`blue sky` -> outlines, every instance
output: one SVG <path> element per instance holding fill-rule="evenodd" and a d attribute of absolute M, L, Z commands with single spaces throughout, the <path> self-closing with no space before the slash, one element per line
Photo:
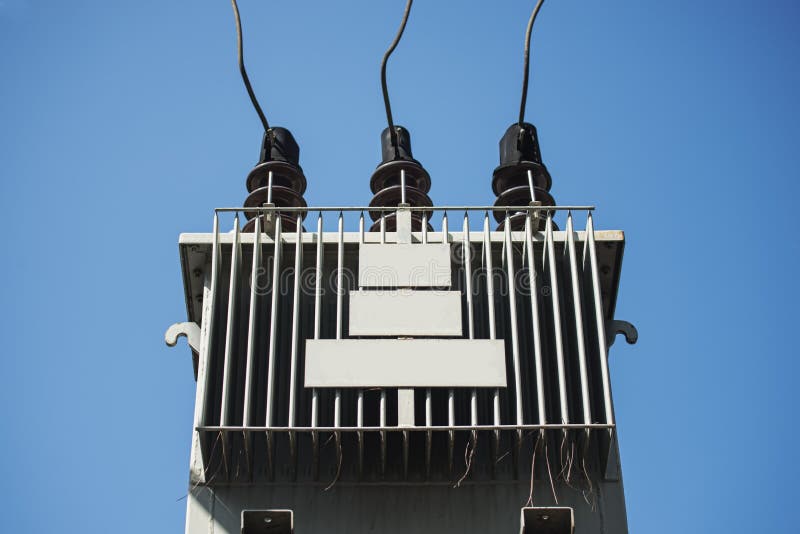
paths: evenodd
<path fill-rule="evenodd" d="M 617 315 L 638 325 L 639 345 L 615 344 L 611 362 L 631 533 L 792 532 L 799 471 L 796 461 L 798 249 L 795 199 L 799 191 L 800 4 L 792 1 L 546 1 L 535 30 L 527 118 L 539 128 L 544 159 L 553 177 L 553 194 L 560 204 L 595 204 L 598 227 L 626 230 L 627 244 Z M 183 529 L 194 386 L 188 349 L 163 346 L 165 327 L 185 317 L 177 250 L 179 232 L 210 230 L 213 207 L 242 204 L 245 176 L 258 157 L 261 131 L 236 71 L 233 17 L 228 1 L 5 1 L 0 2 L 0 208 L 3 232 L 0 322 L 0 496 L 4 505 L 3 532 L 42 532 L 175 532 Z M 379 133 L 385 127 L 378 75 L 380 59 L 398 24 L 403 1 L 281 2 L 241 0 L 248 71 L 271 123 L 290 128 L 300 143 L 310 205 L 367 204 L 369 176 L 379 160 Z M 417 1 L 407 31 L 388 68 L 395 121 L 411 129 L 415 155 L 432 174 L 431 197 L 439 204 L 491 203 L 490 175 L 497 162 L 497 141 L 517 115 L 524 29 L 533 1 L 435 2 Z"/>

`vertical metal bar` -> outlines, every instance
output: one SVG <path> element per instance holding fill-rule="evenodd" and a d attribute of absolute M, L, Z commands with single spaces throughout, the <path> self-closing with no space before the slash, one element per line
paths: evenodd
<path fill-rule="evenodd" d="M 526 246 L 528 254 L 528 271 L 529 269 L 532 326 L 534 345 L 534 358 L 536 382 L 536 387 L 538 419 L 538 424 L 546 424 L 547 419 L 546 414 L 546 407 L 541 338 L 541 329 L 538 300 L 538 290 L 537 275 L 535 265 L 535 259 L 532 236 L 532 214 L 528 214 L 525 227 L 526 237 Z"/>
<path fill-rule="evenodd" d="M 297 364 L 300 336 L 300 292 L 301 294 L 300 282 L 302 275 L 303 250 L 302 243 L 302 216 L 298 213 L 296 220 L 296 230 L 295 263 L 294 268 L 295 274 L 293 294 L 292 337 L 290 367 L 289 402 L 288 413 L 289 426 L 292 427 L 296 424 L 296 382 Z"/>
<path fill-rule="evenodd" d="M 522 402 L 522 395 L 521 372 L 519 349 L 519 341 L 517 323 L 518 316 L 516 306 L 516 301 L 515 272 L 511 231 L 510 217 L 507 212 L 504 225 L 505 239 L 506 265 L 508 281 L 509 309 L 509 318 L 512 342 L 512 353 L 514 380 L 515 386 L 515 397 L 516 425 L 524 425 L 524 408 Z M 517 435 L 518 441 L 521 437 L 521 431 L 518 431 Z"/>
<path fill-rule="evenodd" d="M 215 211 L 213 222 L 213 240 L 211 252 L 211 264 L 210 273 L 205 273 L 203 306 L 197 382 L 194 418 L 194 428 L 208 424 L 206 409 L 206 404 L 210 378 L 212 372 L 210 368 L 213 340 L 215 308 L 218 280 L 220 246 L 219 241 L 219 217 Z M 205 481 L 205 475 L 211 458 L 204 458 L 201 446 L 201 435 L 196 429 L 193 433 L 193 442 L 190 465 L 191 479 L 200 482 Z"/>
<path fill-rule="evenodd" d="M 234 356 L 234 331 L 236 327 L 236 305 L 240 260 L 240 233 L 238 212 L 234 217 L 234 240 L 232 244 L 226 328 L 222 381 L 222 386 L 220 412 L 220 420 L 223 427 L 230 423 L 229 416 L 231 400 L 231 379 L 235 376 L 232 368 Z M 226 479 L 230 479 L 230 468 L 228 464 L 229 452 L 229 435 L 223 435 L 221 442 Z"/>
<path fill-rule="evenodd" d="M 276 215 L 275 220 L 273 261 L 270 327 L 270 332 L 268 354 L 268 367 L 266 401 L 266 425 L 269 429 L 273 424 L 273 406 L 274 386 L 276 370 L 276 363 L 278 312 L 281 253 L 281 217 Z M 270 476 L 274 475 L 272 456 L 272 433 L 267 429 L 266 434 L 268 463 Z"/>
<path fill-rule="evenodd" d="M 281 218 L 277 216 L 275 222 L 273 266 L 271 296 L 270 335 L 268 353 L 268 372 L 266 406 L 266 426 L 271 427 L 273 423 L 273 402 L 276 365 L 278 311 L 281 255 Z"/>
<path fill-rule="evenodd" d="M 465 287 L 467 303 L 468 329 L 468 333 L 469 339 L 474 339 L 474 316 L 472 286 L 471 249 L 470 240 L 468 212 L 465 211 L 462 230 L 463 238 L 463 260 L 465 271 Z"/>
<path fill-rule="evenodd" d="M 431 389 L 429 387 L 425 392 L 425 425 L 430 428 L 433 424 L 433 413 Z M 430 476 L 430 475 L 432 444 L 432 431 L 428 430 L 426 434 L 425 464 L 426 468 L 426 476 Z"/>
<path fill-rule="evenodd" d="M 243 416 L 243 426 L 248 426 L 252 424 L 251 409 L 251 402 L 255 357 L 256 342 L 255 341 L 257 318 L 258 277 L 261 266 L 261 216 L 256 216 L 255 221 L 253 252 L 250 286 L 250 299 L 248 331 L 244 397 Z"/>
<path fill-rule="evenodd" d="M 255 339 L 257 323 L 258 277 L 261 266 L 261 216 L 256 216 L 253 241 L 253 251 L 250 284 L 250 298 L 248 324 L 248 331 L 246 355 L 244 395 L 242 426 L 247 427 L 253 424 L 251 413 L 252 394 L 256 344 Z M 243 437 L 248 472 L 252 477 L 252 454 L 251 456 L 249 435 L 245 430 Z"/>
<path fill-rule="evenodd" d="M 213 343 L 214 331 L 213 325 L 216 309 L 216 303 L 218 291 L 221 249 L 219 227 L 219 216 L 215 212 L 213 223 L 213 233 L 214 235 L 212 248 L 211 287 L 210 299 L 211 303 L 209 307 L 208 321 L 203 324 L 206 329 L 205 337 L 206 342 L 204 358 L 208 370 L 208 366 L 212 362 L 210 361 Z M 199 416 L 198 426 L 207 423 L 205 410 L 206 404 L 204 397 L 200 404 L 201 408 Z M 206 379 L 210 378 L 210 372 L 207 372 Z M 206 390 L 208 385 L 206 382 Z"/>
<path fill-rule="evenodd" d="M 302 277 L 303 250 L 302 237 L 302 214 L 297 212 L 295 235 L 296 239 L 294 273 L 293 301 L 292 318 L 292 335 L 290 359 L 289 392 L 288 421 L 290 427 L 294 427 L 296 423 L 296 400 L 297 364 L 300 339 L 300 281 Z M 296 444 L 294 432 L 289 432 L 289 437 L 291 464 L 293 468 L 296 464 Z"/>
<path fill-rule="evenodd" d="M 527 172 L 529 187 L 531 198 L 531 202 L 535 202 L 537 200 L 536 197 L 535 189 L 532 171 L 528 170 Z"/>
<path fill-rule="evenodd" d="M 364 442 L 364 431 L 357 431 L 358 445 L 358 474 L 360 478 L 363 474 Z M 357 427 L 364 427 L 364 393 L 363 389 L 359 389 L 357 396 Z"/>
<path fill-rule="evenodd" d="M 344 293 L 343 284 L 343 275 L 344 247 L 343 224 L 343 213 L 339 211 L 338 224 L 337 261 L 337 290 L 336 313 L 336 339 L 342 339 L 343 313 L 343 297 Z M 340 389 L 335 389 L 334 414 L 334 427 L 341 427 L 341 397 L 342 393 Z"/>
<path fill-rule="evenodd" d="M 234 333 L 236 326 L 236 304 L 240 261 L 240 238 L 239 217 L 237 212 L 234 218 L 234 239 L 232 244 L 230 282 L 228 300 L 224 360 L 222 381 L 221 416 L 222 427 L 230 424 L 229 415 L 229 406 L 231 402 L 231 386 L 230 381 L 233 374 L 234 342 Z"/>
<path fill-rule="evenodd" d="M 465 274 L 465 286 L 467 306 L 468 326 L 468 333 L 469 339 L 474 339 L 474 309 L 472 283 L 471 245 L 470 240 L 468 211 L 465 211 L 464 215 L 462 235 L 463 241 L 463 258 Z M 470 395 L 470 415 L 471 425 L 475 428 L 478 424 L 478 393 L 476 388 L 472 388 Z M 477 431 L 473 430 L 471 434 L 471 446 L 473 455 L 477 444 Z M 465 467 L 469 470 L 469 464 Z"/>
<path fill-rule="evenodd" d="M 380 389 L 379 410 L 379 424 L 381 427 L 385 427 L 387 423 L 387 394 L 385 389 Z M 385 472 L 387 459 L 386 455 L 387 449 L 387 436 L 386 431 L 380 431 L 381 465 L 380 472 L 382 476 Z M 386 229 L 385 212 L 381 212 L 380 227 L 380 244 L 386 244 Z"/>
<path fill-rule="evenodd" d="M 398 426 L 414 426 L 414 389 L 406 388 L 399 388 L 397 391 L 398 407 Z M 402 430 L 402 455 L 403 475 L 404 479 L 408 477 L 409 455 L 409 446 L 410 434 L 408 430 Z M 411 425 L 407 425 L 409 414 L 411 421 Z"/>
<path fill-rule="evenodd" d="M 596 325 L 598 336 L 601 376 L 603 389 L 606 424 L 614 424 L 614 419 L 608 365 L 608 357 L 606 341 L 603 305 L 597 261 L 593 219 L 591 213 L 587 213 L 586 235 L 590 261 Z"/>
<path fill-rule="evenodd" d="M 469 339 L 474 339 L 474 309 L 472 285 L 472 274 L 471 251 L 468 212 L 465 211 L 463 225 L 463 259 L 465 271 L 465 286 L 467 306 L 468 326 L 468 333 Z M 478 413 L 477 388 L 472 388 L 470 397 L 471 426 L 478 426 Z"/>
<path fill-rule="evenodd" d="M 448 426 L 451 427 L 455 426 L 455 394 L 454 389 L 450 388 L 447 393 L 448 417 Z M 451 429 L 448 433 L 449 440 L 448 455 L 448 462 L 450 471 L 452 472 L 454 466 L 453 459 L 455 439 L 455 432 Z M 447 212 L 445 211 L 442 218 L 442 225 L 441 242 L 445 244 L 449 243 L 449 225 Z"/>
<path fill-rule="evenodd" d="M 432 426 L 433 422 L 432 395 L 432 391 L 430 387 L 425 390 L 425 423 L 428 427 Z M 432 444 L 432 431 L 428 430 L 426 434 L 425 464 L 426 466 L 426 477 L 430 476 Z M 422 222 L 421 229 L 422 241 L 423 245 L 428 243 L 428 217 L 427 212 L 422 212 Z"/>
<path fill-rule="evenodd" d="M 406 204 L 406 179 L 405 170 L 401 170 L 401 202 L 402 204 Z"/>
<path fill-rule="evenodd" d="M 379 424 L 382 428 L 387 426 L 387 397 L 386 392 L 383 388 L 380 392 L 379 407 Z M 386 431 L 380 431 L 381 466 L 380 471 L 381 475 L 385 474 L 387 459 L 387 436 Z"/>
<path fill-rule="evenodd" d="M 416 425 L 415 416 L 415 390 L 412 388 L 399 388 L 396 390 L 397 400 L 397 425 L 401 427 L 412 427 Z M 408 205 L 400 205 L 395 213 L 396 229 L 395 242 L 399 244 L 410 244 L 413 242 L 412 223 L 412 214 Z M 407 479 L 408 469 L 410 434 L 409 430 L 402 430 L 402 445 L 403 477 Z"/>
<path fill-rule="evenodd" d="M 269 171 L 268 176 L 267 202 L 267 204 L 272 204 L 273 180 L 273 171 Z M 273 216 L 280 216 L 275 212 L 273 212 Z"/>
<path fill-rule="evenodd" d="M 566 375 L 564 361 L 562 331 L 558 282 L 558 278 L 553 231 L 552 212 L 548 212 L 547 216 L 545 233 L 547 250 L 547 257 L 550 276 L 550 286 L 551 292 L 550 296 L 552 305 L 558 378 L 561 424 L 568 424 L 569 412 L 566 385 Z"/>
<path fill-rule="evenodd" d="M 566 229 L 567 237 L 567 246 L 569 258 L 572 287 L 577 343 L 581 388 L 583 416 L 583 423 L 588 424 L 592 423 L 589 391 L 589 385 L 585 346 L 580 288 L 578 276 L 577 257 L 575 243 L 575 238 L 572 213 L 568 211 Z"/>
<path fill-rule="evenodd" d="M 359 389 L 357 393 L 357 427 L 364 427 L 364 389 Z M 363 474 L 364 442 L 364 432 L 360 430 L 357 434 L 358 442 L 358 471 L 359 479 Z M 359 219 L 359 241 L 360 245 L 365 245 L 365 226 L 364 213 L 361 211 Z"/>
<path fill-rule="evenodd" d="M 337 266 L 337 292 L 336 315 L 336 339 L 342 339 L 343 307 L 343 297 L 344 293 L 343 282 L 344 243 L 343 226 L 343 214 L 340 210 L 338 220 Z M 337 429 L 341 427 L 342 397 L 342 393 L 341 389 L 336 389 L 334 395 L 334 425 Z M 341 432 L 336 431 L 335 437 L 337 452 L 337 458 L 341 458 L 342 451 L 341 446 Z"/>
<path fill-rule="evenodd" d="M 489 215 L 486 211 L 484 217 L 484 252 L 486 260 L 487 305 L 488 309 L 489 333 L 489 339 L 496 340 L 496 327 L 494 291 L 494 274 Z M 495 388 L 492 393 L 493 425 L 501 425 L 500 394 L 499 388 Z M 500 431 L 495 429 L 494 434 L 494 461 L 497 462 L 497 453 L 499 449 Z"/>
<path fill-rule="evenodd" d="M 321 210 L 318 216 L 316 238 L 316 262 L 314 322 L 314 339 L 320 339 L 321 331 L 322 296 L 323 264 L 323 256 L 324 252 L 323 243 L 323 216 Z M 318 474 L 319 446 L 319 433 L 312 430 L 312 466 L 313 476 L 316 480 Z M 311 415 L 311 424 L 312 428 L 318 427 L 319 407 L 319 393 L 317 389 L 313 387 L 312 392 Z"/>

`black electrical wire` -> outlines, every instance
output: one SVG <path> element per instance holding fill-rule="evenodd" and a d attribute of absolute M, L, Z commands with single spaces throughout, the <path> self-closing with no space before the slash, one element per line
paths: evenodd
<path fill-rule="evenodd" d="M 251 86 L 244 64 L 243 49 L 243 42 L 241 22 L 238 6 L 236 0 L 231 0 L 235 18 L 237 38 L 238 63 L 241 75 L 245 86 L 252 103 L 266 132 L 271 134 L 271 129 L 264 113 L 263 112 Z"/>
<path fill-rule="evenodd" d="M 393 121 L 386 79 L 386 68 L 388 59 L 397 46 L 403 34 L 410 12 L 413 0 L 408 0 L 405 9 L 402 21 L 397 34 L 394 40 L 384 55 L 382 60 L 381 69 L 381 80 L 383 96 L 388 125 L 390 132 L 391 140 L 397 154 L 398 149 L 398 141 L 396 132 Z"/>
<path fill-rule="evenodd" d="M 524 67 L 522 91 L 519 119 L 519 125 L 522 126 L 524 119 L 528 89 L 529 75 L 529 68 L 530 46 L 532 30 L 535 20 L 544 0 L 538 0 L 538 1 L 533 10 L 527 26 L 525 47 L 524 54 Z"/>

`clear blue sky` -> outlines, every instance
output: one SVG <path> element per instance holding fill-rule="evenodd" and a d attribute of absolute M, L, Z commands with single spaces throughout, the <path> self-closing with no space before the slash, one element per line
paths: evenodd
<path fill-rule="evenodd" d="M 633 533 L 796 532 L 797 487 L 798 257 L 796 201 L 799 190 L 800 3 L 792 1 L 547 1 L 535 29 L 532 83 L 527 116 L 539 129 L 544 159 L 553 176 L 553 194 L 561 204 L 595 204 L 598 227 L 626 230 L 627 244 L 617 316 L 637 324 L 641 342 L 632 348 L 618 341 L 611 358 L 630 526 Z M 165 348 L 165 327 L 185 317 L 176 238 L 182 231 L 210 231 L 212 208 L 244 201 L 244 178 L 258 156 L 261 130 L 237 74 L 232 14 L 228 1 L 1 1 L 0 10 L 0 212 L 3 236 L 0 288 L 0 495 L 3 532 L 182 532 L 194 391 L 188 347 Z M 378 76 L 380 59 L 398 24 L 404 1 L 284 2 L 241 0 L 248 70 L 272 124 L 290 127 L 301 145 L 301 163 L 310 181 L 306 197 L 311 205 L 367 204 L 368 179 L 379 159 L 379 133 L 385 125 Z M 491 203 L 490 175 L 497 162 L 497 141 L 517 115 L 524 29 L 533 1 L 449 2 L 419 0 L 388 71 L 396 121 L 412 130 L 415 155 L 433 175 L 432 198 L 439 203 Z"/>

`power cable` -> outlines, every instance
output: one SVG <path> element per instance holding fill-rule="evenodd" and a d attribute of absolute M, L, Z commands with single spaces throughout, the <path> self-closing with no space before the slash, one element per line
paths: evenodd
<path fill-rule="evenodd" d="M 381 65 L 381 80 L 383 96 L 388 125 L 390 133 L 392 145 L 394 147 L 396 155 L 398 151 L 398 142 L 397 133 L 394 126 L 391 109 L 386 78 L 386 68 L 388 59 L 397 46 L 403 34 L 410 12 L 413 0 L 408 0 L 405 9 L 402 21 L 398 31 L 393 41 L 383 57 Z"/>
<path fill-rule="evenodd" d="M 265 131 L 270 135 L 272 132 L 266 117 L 255 95 L 245 68 L 243 53 L 243 41 L 240 14 L 236 0 L 231 0 L 235 18 L 237 38 L 237 43 L 238 63 L 241 75 L 245 86 L 251 101 L 257 113 Z"/>
<path fill-rule="evenodd" d="M 527 98 L 529 78 L 530 47 L 532 31 L 535 20 L 542 5 L 545 0 L 538 0 L 538 1 L 533 10 L 527 26 L 524 56 L 524 69 L 523 76 L 522 93 L 519 118 L 519 122 L 520 128 L 523 124 Z"/>

